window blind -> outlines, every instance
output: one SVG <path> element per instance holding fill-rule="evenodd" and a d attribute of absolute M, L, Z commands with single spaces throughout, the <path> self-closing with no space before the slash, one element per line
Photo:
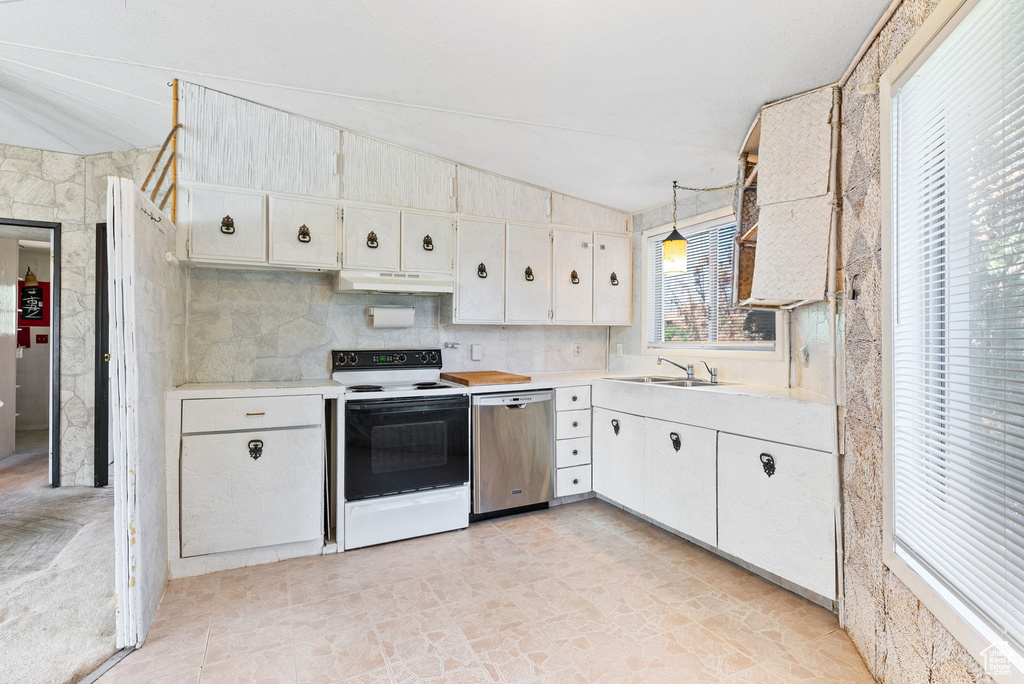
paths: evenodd
<path fill-rule="evenodd" d="M 991 630 L 1020 651 L 1024 649 L 1024 266 L 1024 7 L 1016 0 L 982 0 L 905 83 L 893 92 L 892 335 L 892 417 L 893 537 L 896 552 L 920 569 L 926 581 L 956 595 L 971 614 L 964 617 Z"/>
<path fill-rule="evenodd" d="M 770 311 L 743 309 L 732 307 L 733 259 L 737 226 L 731 223 L 686 233 L 687 247 L 687 272 L 680 274 L 664 274 L 662 268 L 662 241 L 666 235 L 651 236 L 648 243 L 648 313 L 648 341 L 666 346 L 704 346 L 773 349 L 775 337 L 775 313 Z"/>

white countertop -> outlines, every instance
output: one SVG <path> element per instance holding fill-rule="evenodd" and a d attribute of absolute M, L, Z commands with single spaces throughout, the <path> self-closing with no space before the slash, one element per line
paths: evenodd
<path fill-rule="evenodd" d="M 328 380 L 294 381 L 239 382 L 225 383 L 188 383 L 168 390 L 165 395 L 171 399 L 218 398 L 246 395 L 256 391 L 265 396 L 312 394 L 321 394 L 328 398 L 339 397 L 344 386 L 336 381 Z"/>

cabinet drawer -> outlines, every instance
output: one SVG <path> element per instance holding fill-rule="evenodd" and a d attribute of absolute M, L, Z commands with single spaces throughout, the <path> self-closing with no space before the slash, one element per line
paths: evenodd
<path fill-rule="evenodd" d="M 590 465 L 583 465 L 574 467 L 558 469 L 556 472 L 556 496 L 559 497 L 586 493 L 592 491 L 592 474 Z"/>
<path fill-rule="evenodd" d="M 591 409 L 591 390 L 590 386 L 579 386 L 575 387 L 556 388 L 555 393 L 555 407 L 557 411 L 587 409 Z"/>
<path fill-rule="evenodd" d="M 578 411 L 562 411 L 556 412 L 556 440 L 568 439 L 582 437 L 588 437 L 591 433 L 591 415 L 589 410 L 582 410 Z"/>
<path fill-rule="evenodd" d="M 718 542 L 721 549 L 768 571 L 829 598 L 836 598 L 835 497 L 836 464 L 833 456 L 827 453 L 738 436 L 721 434 L 719 438 L 718 463 Z"/>
<path fill-rule="evenodd" d="M 324 436 L 321 427 L 299 429 L 187 435 L 182 438 L 181 475 L 181 554 L 185 557 L 318 539 L 322 537 L 323 465 Z"/>
<path fill-rule="evenodd" d="M 189 257 L 198 261 L 262 263 L 267 262 L 267 244 L 266 197 L 261 193 L 200 187 L 190 189 L 188 193 L 190 228 Z"/>
<path fill-rule="evenodd" d="M 323 399 L 317 395 L 299 395 L 301 396 L 247 397 L 216 399 L 192 399 L 182 401 L 182 433 L 218 432 L 316 425 L 321 425 L 324 418 Z"/>
<path fill-rule="evenodd" d="M 589 437 L 581 438 L 556 440 L 556 468 L 563 468 L 588 464 L 591 462 L 591 441 Z"/>

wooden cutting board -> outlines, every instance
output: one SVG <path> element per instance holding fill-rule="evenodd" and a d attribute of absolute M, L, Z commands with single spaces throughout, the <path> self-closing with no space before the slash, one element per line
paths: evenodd
<path fill-rule="evenodd" d="M 531 378 L 527 376 L 495 371 L 478 371 L 474 372 L 441 373 L 440 378 L 447 381 L 467 386 L 484 385 L 497 385 L 523 383 L 530 382 Z"/>

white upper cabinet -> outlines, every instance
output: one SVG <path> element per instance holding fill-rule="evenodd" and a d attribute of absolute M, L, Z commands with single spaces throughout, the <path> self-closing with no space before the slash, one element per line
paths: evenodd
<path fill-rule="evenodd" d="M 409 272 L 451 274 L 453 270 L 452 238 L 453 228 L 451 215 L 403 211 L 401 231 L 401 270 Z"/>
<path fill-rule="evenodd" d="M 553 241 L 553 321 L 557 323 L 591 323 L 593 319 L 593 298 L 594 294 L 593 275 L 593 234 L 567 230 L 555 229 Z"/>
<path fill-rule="evenodd" d="M 552 191 L 551 196 L 551 222 L 556 225 L 577 227 L 601 232 L 624 233 L 628 231 L 630 226 L 630 214 L 601 205 Z"/>
<path fill-rule="evenodd" d="M 202 187 L 190 187 L 187 194 L 189 225 L 189 258 L 195 261 L 234 264 L 265 264 L 267 260 L 267 229 L 265 209 L 267 199 L 263 193 Z"/>
<path fill-rule="evenodd" d="M 513 221 L 540 224 L 549 223 L 550 191 L 497 175 L 460 165 L 458 169 L 458 210 L 460 214 Z"/>
<path fill-rule="evenodd" d="M 456 176 L 456 164 L 448 161 L 354 133 L 345 131 L 343 135 L 342 154 L 343 162 L 342 195 L 345 200 L 450 213 L 455 212 L 454 180 Z"/>
<path fill-rule="evenodd" d="M 337 231 L 338 207 L 336 203 L 277 196 L 271 195 L 269 199 L 270 264 L 313 268 L 334 269 L 338 266 Z"/>
<path fill-rule="evenodd" d="M 343 214 L 344 247 L 343 258 L 344 269 L 360 269 L 382 271 L 396 271 L 400 270 L 401 248 L 400 242 L 401 222 L 401 212 L 397 210 L 346 205 Z"/>
<path fill-rule="evenodd" d="M 504 321 L 505 223 L 461 218 L 458 223 L 457 238 L 455 322 L 499 323 Z"/>
<path fill-rule="evenodd" d="M 594 233 L 594 323 L 606 325 L 629 325 L 631 321 L 632 281 L 632 242 L 630 234 L 616 235 Z"/>
<path fill-rule="evenodd" d="M 717 431 L 648 418 L 645 421 L 644 461 L 644 496 L 645 514 L 660 523 L 711 545 L 717 545 L 717 494 L 716 489 Z"/>
<path fill-rule="evenodd" d="M 506 231 L 506 292 L 505 321 L 517 323 L 547 323 L 551 293 L 551 236 L 548 228 L 515 224 L 508 224 Z"/>

